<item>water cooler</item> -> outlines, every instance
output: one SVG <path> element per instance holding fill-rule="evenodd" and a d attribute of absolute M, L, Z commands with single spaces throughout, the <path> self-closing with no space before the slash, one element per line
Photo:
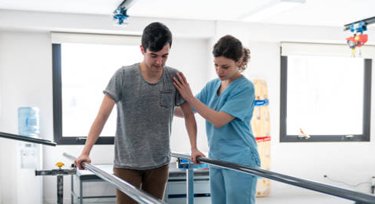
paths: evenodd
<path fill-rule="evenodd" d="M 39 144 L 20 142 L 18 145 L 18 149 L 17 176 L 16 180 L 17 184 L 17 204 L 43 203 L 42 197 L 43 187 L 43 182 L 41 178 L 35 176 L 35 169 L 42 169 L 42 148 Z M 39 109 L 36 107 L 18 107 L 18 129 L 19 135 L 22 135 L 26 137 L 32 137 L 39 138 Z"/>

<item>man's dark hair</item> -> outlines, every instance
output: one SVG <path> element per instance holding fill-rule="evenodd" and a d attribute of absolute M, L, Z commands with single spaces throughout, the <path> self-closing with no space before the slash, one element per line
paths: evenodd
<path fill-rule="evenodd" d="M 171 47 L 172 45 L 172 34 L 168 27 L 163 24 L 159 22 L 154 22 L 145 27 L 143 31 L 142 38 L 142 46 L 145 50 L 149 49 L 151 51 L 155 52 L 161 50 L 168 42 Z"/>

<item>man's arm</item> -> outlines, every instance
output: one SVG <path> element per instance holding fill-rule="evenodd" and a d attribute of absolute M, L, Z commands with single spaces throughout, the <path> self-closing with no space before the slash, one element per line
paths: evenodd
<path fill-rule="evenodd" d="M 190 105 L 192 107 L 204 118 L 214 125 L 215 127 L 219 128 L 225 125 L 233 120 L 234 118 L 233 116 L 225 112 L 217 111 L 208 107 L 196 98 L 194 96 L 191 91 L 189 84 L 186 79 L 184 75 L 182 73 L 178 73 L 176 77 L 174 77 L 174 85 L 181 95 Z M 176 112 L 175 110 L 175 114 L 176 116 Z"/>
<path fill-rule="evenodd" d="M 179 107 L 175 107 L 174 112 L 174 116 L 182 118 L 184 118 L 184 114 L 181 108 Z"/>
<path fill-rule="evenodd" d="M 189 103 L 186 102 L 180 106 L 183 113 L 183 117 L 185 118 L 185 125 L 188 133 L 191 146 L 191 158 L 194 163 L 198 163 L 197 162 L 196 158 L 201 156 L 205 156 L 203 153 L 198 150 L 197 145 L 196 139 L 197 137 L 197 127 L 195 117 L 189 104 Z"/>
<path fill-rule="evenodd" d="M 86 162 L 90 163 L 92 161 L 89 157 L 89 155 L 93 146 L 97 140 L 115 104 L 115 102 L 112 98 L 107 95 L 105 95 L 103 99 L 98 113 L 91 127 L 83 149 L 80 156 L 75 160 L 75 164 L 79 169 L 83 169 L 82 165 L 81 164 L 82 162 Z"/>

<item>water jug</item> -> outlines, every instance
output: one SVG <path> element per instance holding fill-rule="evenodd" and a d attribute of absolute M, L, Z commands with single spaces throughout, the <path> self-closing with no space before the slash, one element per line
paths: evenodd
<path fill-rule="evenodd" d="M 18 110 L 18 131 L 20 135 L 22 135 L 32 137 L 38 137 L 39 135 L 39 109 L 36 107 L 19 107 Z"/>

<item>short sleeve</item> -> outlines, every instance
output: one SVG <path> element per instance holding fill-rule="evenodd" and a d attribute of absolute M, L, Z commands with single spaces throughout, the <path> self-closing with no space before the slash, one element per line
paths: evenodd
<path fill-rule="evenodd" d="M 207 104 L 207 84 L 198 94 L 197 93 L 195 97 L 200 101 L 205 104 Z"/>
<path fill-rule="evenodd" d="M 220 83 L 219 80 L 216 79 L 216 80 L 209 81 L 204 87 L 195 97 L 203 103 L 207 105 L 208 105 L 209 101 L 212 96 L 212 95 L 218 87 Z"/>
<path fill-rule="evenodd" d="M 174 104 L 175 106 L 179 106 L 185 103 L 185 99 L 181 96 L 177 89 L 174 87 L 173 83 L 173 79 L 179 71 L 177 69 L 170 67 L 165 67 L 165 74 L 164 76 L 166 81 L 164 83 L 165 87 L 163 88 L 168 91 L 172 91 L 173 88 L 174 98 Z"/>
<path fill-rule="evenodd" d="M 250 82 L 250 84 L 244 87 L 243 87 L 239 90 L 232 91 L 232 94 L 228 96 L 227 100 L 223 106 L 222 105 L 221 111 L 225 112 L 229 114 L 238 119 L 243 120 L 247 117 L 252 114 L 253 109 L 254 105 L 254 88 L 252 84 Z"/>
<path fill-rule="evenodd" d="M 108 83 L 103 93 L 109 95 L 115 102 L 119 102 L 117 101 L 121 100 L 123 93 L 122 95 L 123 85 L 123 76 L 124 72 L 123 69 L 118 69 L 120 70 L 117 70 Z"/>

